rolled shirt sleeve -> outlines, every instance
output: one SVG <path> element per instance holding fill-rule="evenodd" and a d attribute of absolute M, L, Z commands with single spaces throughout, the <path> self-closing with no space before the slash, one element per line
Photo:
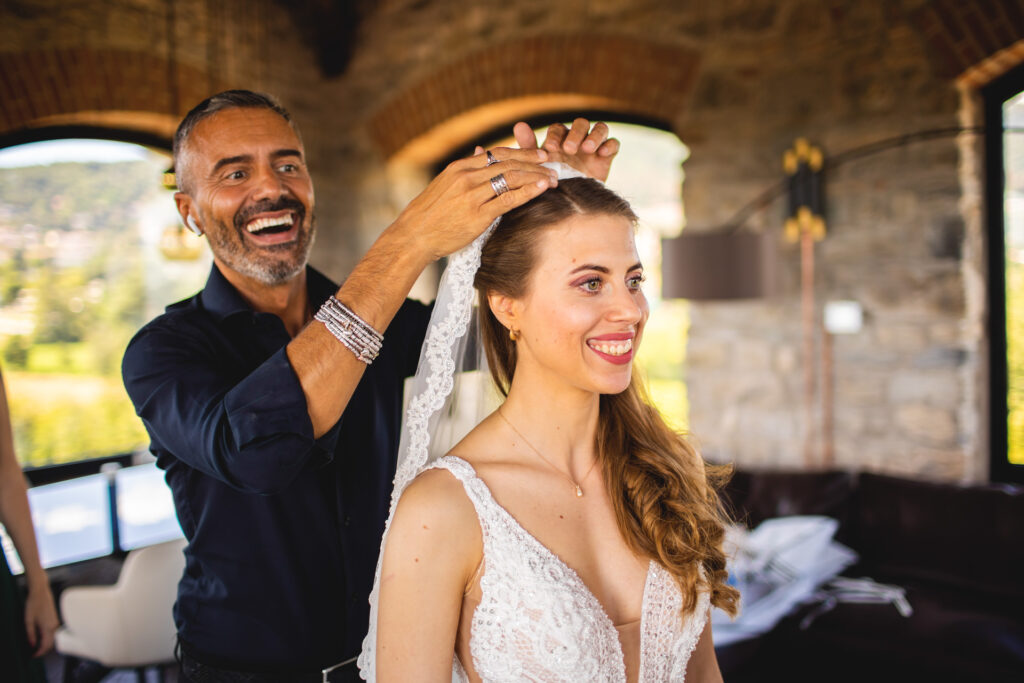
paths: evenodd
<path fill-rule="evenodd" d="M 332 456 L 338 437 L 337 426 L 315 440 L 303 390 L 282 346 L 256 368 L 246 373 L 212 340 L 174 327 L 174 317 L 143 329 L 129 344 L 122 364 L 125 386 L 152 439 L 153 453 L 168 452 L 183 462 L 244 492 L 273 493 L 285 486 L 308 464 L 320 464 Z"/>

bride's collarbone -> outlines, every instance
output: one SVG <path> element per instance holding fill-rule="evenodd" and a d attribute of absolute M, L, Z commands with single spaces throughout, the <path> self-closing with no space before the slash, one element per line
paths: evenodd
<path fill-rule="evenodd" d="M 634 554 L 620 534 L 611 505 L 598 475 L 584 482 L 584 496 L 578 498 L 569 483 L 555 475 L 510 460 L 488 459 L 471 463 L 490 491 L 494 500 L 512 516 L 521 528 L 576 573 L 598 601 L 614 624 L 627 623 L 639 618 L 649 561 Z"/>

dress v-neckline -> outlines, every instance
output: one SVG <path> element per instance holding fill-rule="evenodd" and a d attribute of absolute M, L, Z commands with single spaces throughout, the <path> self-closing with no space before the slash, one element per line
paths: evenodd
<path fill-rule="evenodd" d="M 518 519 L 495 499 L 488 485 L 477 473 L 471 464 L 458 456 L 451 455 L 445 456 L 463 463 L 471 470 L 473 478 L 479 481 L 486 492 L 490 503 L 530 540 L 541 552 L 567 572 L 567 573 L 597 609 L 604 623 L 614 635 L 623 663 L 625 658 L 618 632 L 618 627 L 613 623 L 604 606 L 575 570 L 556 553 L 543 543 L 520 523 Z M 642 628 L 648 588 L 653 575 L 652 560 L 648 564 L 641 596 L 641 615 L 639 619 Z M 633 620 L 620 625 L 624 626 L 636 623 L 638 620 Z M 642 633 L 641 635 L 641 653 L 642 651 Z"/>

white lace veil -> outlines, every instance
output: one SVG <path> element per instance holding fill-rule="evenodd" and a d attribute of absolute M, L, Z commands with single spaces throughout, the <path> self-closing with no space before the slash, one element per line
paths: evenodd
<path fill-rule="evenodd" d="M 358 661 L 361 678 L 371 682 L 376 680 L 375 655 L 380 576 L 383 551 L 398 500 L 409 483 L 432 462 L 442 456 L 485 417 L 499 405 L 500 397 L 490 378 L 474 308 L 476 298 L 473 283 L 479 265 L 483 246 L 500 222 L 500 216 L 468 246 L 451 256 L 441 279 L 415 376 L 406 387 L 407 405 L 401 433 L 396 472 L 389 513 L 381 543 L 373 589 L 370 596 L 370 622 Z M 542 164 L 557 171 L 559 180 L 584 176 L 580 171 L 561 163 L 554 162 Z"/>

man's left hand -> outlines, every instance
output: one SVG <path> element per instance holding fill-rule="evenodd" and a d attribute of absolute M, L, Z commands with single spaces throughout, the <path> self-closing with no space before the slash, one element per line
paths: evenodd
<path fill-rule="evenodd" d="M 609 137 L 609 127 L 603 122 L 594 123 L 593 128 L 587 119 L 577 117 L 570 128 L 560 123 L 553 124 L 548 128 L 544 141 L 540 147 L 548 152 L 549 160 L 565 163 L 593 178 L 603 181 L 607 179 L 611 164 L 620 147 L 619 141 Z M 518 122 L 514 128 L 514 135 L 521 149 L 532 149 L 538 146 L 533 130 L 525 122 Z"/>

